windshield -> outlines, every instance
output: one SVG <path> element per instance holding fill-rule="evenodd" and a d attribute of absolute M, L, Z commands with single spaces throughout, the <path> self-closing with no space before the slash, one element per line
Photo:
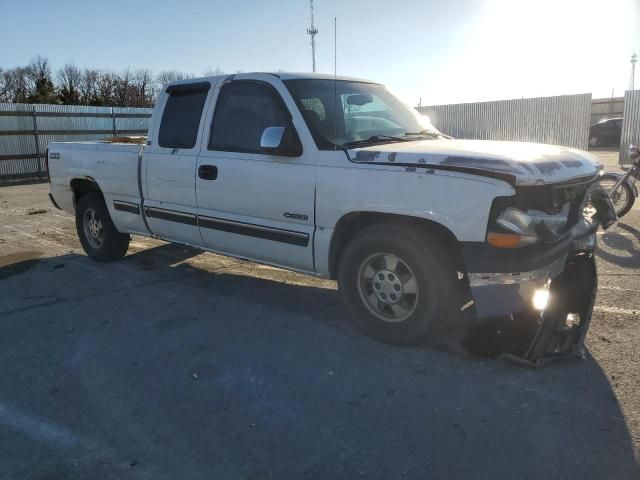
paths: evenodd
<path fill-rule="evenodd" d="M 385 143 L 426 138 L 441 138 L 442 134 L 432 125 L 429 119 L 406 105 L 393 95 L 383 85 L 354 81 L 323 79 L 297 79 L 284 81 L 298 106 L 319 148 L 324 149 L 342 148 L 371 143 Z"/>

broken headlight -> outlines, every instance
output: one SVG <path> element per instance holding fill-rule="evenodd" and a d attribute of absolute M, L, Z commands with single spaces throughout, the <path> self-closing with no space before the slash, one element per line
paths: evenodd
<path fill-rule="evenodd" d="M 531 210 L 523 211 L 514 207 L 508 207 L 495 218 L 496 231 L 487 231 L 487 242 L 492 246 L 502 248 L 516 248 L 537 243 L 553 243 L 563 235 L 567 228 L 570 206 L 567 202 L 558 213 L 550 214 L 537 210 Z"/>

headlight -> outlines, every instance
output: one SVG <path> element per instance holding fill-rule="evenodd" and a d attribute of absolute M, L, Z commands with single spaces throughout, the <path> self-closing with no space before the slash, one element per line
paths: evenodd
<path fill-rule="evenodd" d="M 495 224 L 503 231 L 488 231 L 487 236 L 487 243 L 495 247 L 504 248 L 515 248 L 534 244 L 540 242 L 551 243 L 559 239 L 567 227 L 570 206 L 567 202 L 557 214 L 549 214 L 536 210 L 523 211 L 513 207 L 508 207 L 496 217 Z"/>

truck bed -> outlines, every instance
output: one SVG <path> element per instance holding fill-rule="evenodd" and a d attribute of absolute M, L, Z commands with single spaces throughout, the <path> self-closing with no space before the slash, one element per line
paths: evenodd
<path fill-rule="evenodd" d="M 51 193 L 56 203 L 64 210 L 72 214 L 75 212 L 71 187 L 71 181 L 81 179 L 94 180 L 102 189 L 107 206 L 114 215 L 112 203 L 113 198 L 138 203 L 140 199 L 139 174 L 139 156 L 144 146 L 135 144 L 99 142 L 54 142 L 49 145 L 48 163 L 51 186 Z M 144 225 L 127 225 L 134 231 L 144 230 Z"/>

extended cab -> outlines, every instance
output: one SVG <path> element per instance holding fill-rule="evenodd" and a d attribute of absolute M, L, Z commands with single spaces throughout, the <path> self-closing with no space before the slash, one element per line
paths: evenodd
<path fill-rule="evenodd" d="M 151 119 L 146 146 L 103 142 L 51 143 L 48 150 L 51 201 L 76 217 L 78 235 L 87 254 L 97 261 L 117 260 L 126 254 L 131 234 L 149 236 L 336 280 L 346 305 L 357 324 L 370 335 L 389 342 L 407 344 L 428 337 L 449 323 L 463 321 L 471 328 L 495 318 L 534 319 L 536 331 L 525 350 L 509 352 L 531 362 L 578 351 L 586 333 L 595 294 L 596 277 L 593 255 L 598 214 L 588 216 L 589 190 L 601 167 L 589 153 L 568 148 L 524 143 L 454 140 L 440 133 L 422 116 L 389 93 L 383 86 L 369 81 L 319 75 L 254 73 L 196 79 L 169 83 L 159 96 Z"/>

